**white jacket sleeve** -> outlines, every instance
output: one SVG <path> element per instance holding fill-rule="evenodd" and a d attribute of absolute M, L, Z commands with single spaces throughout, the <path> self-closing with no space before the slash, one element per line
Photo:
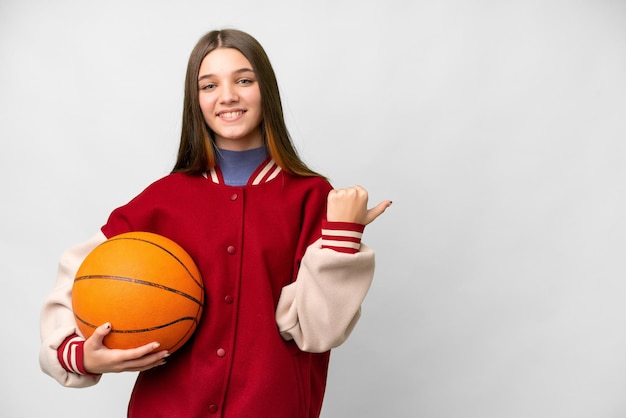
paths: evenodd
<path fill-rule="evenodd" d="M 56 284 L 45 300 L 41 313 L 40 321 L 41 345 L 39 359 L 41 369 L 64 386 L 73 387 L 85 387 L 95 385 L 99 380 L 101 376 L 88 376 L 66 371 L 61 365 L 58 359 L 57 350 L 68 337 L 74 334 L 81 334 L 76 325 L 72 309 L 71 292 L 76 272 L 87 255 L 97 246 L 106 240 L 105 234 L 100 232 L 88 241 L 67 250 L 60 258 Z"/>
<path fill-rule="evenodd" d="M 374 251 L 361 243 L 359 252 L 352 254 L 338 252 L 321 246 L 321 239 L 307 248 L 301 263 L 297 278 L 294 282 L 283 288 L 277 305 L 276 318 L 279 331 L 285 340 L 294 340 L 301 350 L 309 352 L 323 352 L 340 345 L 347 339 L 360 317 L 362 303 L 373 280 L 374 268 Z"/>

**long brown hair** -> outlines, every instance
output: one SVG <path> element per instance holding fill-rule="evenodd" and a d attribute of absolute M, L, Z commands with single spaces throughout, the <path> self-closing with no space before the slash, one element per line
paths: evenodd
<path fill-rule="evenodd" d="M 198 75 L 201 63 L 209 53 L 218 48 L 234 48 L 243 54 L 250 63 L 259 83 L 263 116 L 261 124 L 266 148 L 269 154 L 282 169 L 289 173 L 305 176 L 320 176 L 309 168 L 300 158 L 293 144 L 285 123 L 278 85 L 274 71 L 264 49 L 256 39 L 244 32 L 232 29 L 210 31 L 200 39 L 192 51 L 188 63 L 186 75 L 181 137 L 177 159 L 173 172 L 185 172 L 195 174 L 201 174 L 214 167 L 216 162 L 212 134 L 204 119 L 199 103 Z"/>

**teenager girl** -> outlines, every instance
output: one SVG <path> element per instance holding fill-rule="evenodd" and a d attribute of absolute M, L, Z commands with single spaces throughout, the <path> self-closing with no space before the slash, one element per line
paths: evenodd
<path fill-rule="evenodd" d="M 252 36 L 237 30 L 212 31 L 200 39 L 191 54 L 187 68 L 181 141 L 173 173 L 153 183 L 127 204 L 113 211 L 104 225 L 92 239 L 67 251 L 60 259 L 57 284 L 44 303 L 41 319 L 42 344 L 40 362 L 42 369 L 65 386 L 82 387 L 96 384 L 104 372 L 140 371 L 129 403 L 128 416 L 135 418 L 184 418 L 217 416 L 228 418 L 291 418 L 319 416 L 325 388 L 330 350 L 346 340 L 360 315 L 360 307 L 373 278 L 374 252 L 360 242 L 364 226 L 372 221 L 392 203 L 387 200 L 368 210 L 366 190 L 358 186 L 334 191 L 326 179 L 309 169 L 298 156 L 285 126 L 279 92 L 273 69 L 261 45 Z M 78 267 L 89 252 L 108 238 L 128 231 L 147 231 L 163 235 L 182 245 L 196 261 L 205 283 L 206 301 L 203 316 L 192 340 L 171 356 L 158 348 L 158 342 L 127 350 L 107 349 L 102 340 L 116 325 L 104 323 L 85 341 L 76 326 L 71 307 L 71 287 Z"/>

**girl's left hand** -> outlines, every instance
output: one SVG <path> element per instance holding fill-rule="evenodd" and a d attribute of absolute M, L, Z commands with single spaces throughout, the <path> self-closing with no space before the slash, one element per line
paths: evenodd
<path fill-rule="evenodd" d="M 383 201 L 371 209 L 367 210 L 368 198 L 368 192 L 362 187 L 357 185 L 349 188 L 331 190 L 328 195 L 327 202 L 327 220 L 330 222 L 351 222 L 366 225 L 372 222 L 388 208 L 393 203 L 389 200 Z"/>

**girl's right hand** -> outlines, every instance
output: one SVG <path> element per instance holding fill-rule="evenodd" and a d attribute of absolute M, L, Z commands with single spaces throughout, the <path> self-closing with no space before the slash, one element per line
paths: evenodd
<path fill-rule="evenodd" d="M 144 371 L 165 364 L 165 359 L 170 354 L 165 350 L 152 352 L 160 346 L 157 342 L 150 343 L 140 347 L 129 349 L 110 349 L 103 344 L 103 338 L 111 332 L 111 324 L 105 323 L 97 328 L 91 337 L 86 340 L 83 347 L 83 364 L 86 371 L 93 374 L 100 374 L 112 372 L 117 373 L 127 371 Z"/>

